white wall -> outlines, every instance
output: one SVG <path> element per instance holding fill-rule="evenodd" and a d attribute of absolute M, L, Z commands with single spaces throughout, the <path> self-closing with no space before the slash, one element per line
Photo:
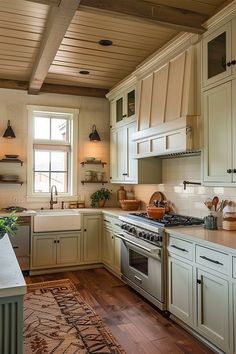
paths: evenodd
<path fill-rule="evenodd" d="M 62 107 L 79 108 L 80 112 L 79 117 L 79 128 L 78 137 L 79 141 L 78 160 L 78 194 L 86 199 L 86 204 L 88 207 L 90 202 L 89 196 L 92 192 L 100 188 L 101 184 L 87 185 L 82 186 L 80 182 L 83 177 L 84 171 L 88 169 L 97 169 L 92 166 L 88 166 L 81 168 L 80 162 L 87 156 L 93 156 L 108 163 L 104 170 L 109 181 L 109 105 L 107 99 L 43 93 L 36 95 L 28 95 L 26 91 L 0 89 L 0 158 L 4 158 L 4 154 L 19 154 L 19 156 L 24 162 L 23 168 L 16 164 L 0 164 L 0 174 L 7 173 L 19 174 L 22 180 L 26 181 L 27 155 L 27 114 L 26 105 L 30 104 Z M 30 208 L 48 207 L 49 203 L 28 203 L 26 197 L 26 183 L 22 185 L 14 185 L 0 184 L 0 208 L 12 205 L 18 205 Z M 93 124 L 95 124 L 100 135 L 102 141 L 98 143 L 90 142 L 88 137 Z M 5 139 L 2 136 L 6 128 L 8 118 L 10 119 L 12 127 L 16 135 L 16 139 Z M 115 199 L 115 195 L 110 203 L 114 205 Z M 109 185 L 104 185 L 110 189 L 115 187 Z"/>
<path fill-rule="evenodd" d="M 166 197 L 166 199 L 171 201 L 173 203 L 174 209 L 177 213 L 194 216 L 201 217 L 208 215 L 208 210 L 204 204 L 204 202 L 208 197 L 212 198 L 214 195 L 218 195 L 219 199 L 227 199 L 236 202 L 236 188 L 214 187 L 195 186 L 187 185 L 185 191 L 183 188 L 183 180 L 198 182 L 201 180 L 201 156 L 191 156 L 193 157 L 187 157 L 162 160 L 163 184 L 158 185 L 139 185 L 135 186 L 135 193 L 137 198 L 143 201 L 142 205 L 144 209 L 148 203 L 151 196 L 155 191 L 162 191 Z"/>

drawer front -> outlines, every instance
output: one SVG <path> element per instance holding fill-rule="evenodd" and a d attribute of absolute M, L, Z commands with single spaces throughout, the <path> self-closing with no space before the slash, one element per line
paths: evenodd
<path fill-rule="evenodd" d="M 178 255 L 184 258 L 189 260 L 193 260 L 193 244 L 190 242 L 177 238 L 170 236 L 169 241 L 169 246 L 168 248 L 170 253 L 173 254 Z"/>
<path fill-rule="evenodd" d="M 229 275 L 230 270 L 230 256 L 227 254 L 214 250 L 204 247 L 196 245 L 196 262 L 199 264 L 217 271 L 218 272 Z"/>
<path fill-rule="evenodd" d="M 112 216 L 105 214 L 104 213 L 103 222 L 104 227 L 111 229 L 112 229 L 113 225 L 113 220 L 114 218 Z"/>
<path fill-rule="evenodd" d="M 236 280 L 236 257 L 233 257 L 233 278 L 235 278 Z"/>

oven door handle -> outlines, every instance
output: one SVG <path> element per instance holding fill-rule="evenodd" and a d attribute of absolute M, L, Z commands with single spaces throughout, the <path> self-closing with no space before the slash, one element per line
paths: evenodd
<path fill-rule="evenodd" d="M 152 249 L 151 251 L 150 249 L 145 247 L 145 246 L 138 244 L 137 243 L 125 238 L 122 234 L 115 234 L 115 238 L 116 237 L 122 240 L 135 246 L 149 253 L 152 253 Z"/>

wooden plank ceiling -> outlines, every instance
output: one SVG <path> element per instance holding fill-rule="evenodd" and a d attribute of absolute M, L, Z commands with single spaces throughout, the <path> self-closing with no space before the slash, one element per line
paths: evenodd
<path fill-rule="evenodd" d="M 55 93 L 56 85 L 62 85 L 60 91 L 68 86 L 76 94 L 76 87 L 109 89 L 133 71 L 140 63 L 174 37 L 184 28 L 190 25 L 185 21 L 182 26 L 181 19 L 185 13 L 187 17 L 192 18 L 200 23 L 224 5 L 226 1 L 218 0 L 136 0 L 129 0 L 127 7 L 124 0 L 116 0 L 116 6 L 111 6 L 107 0 L 17 0 L 0 0 L 0 86 L 5 87 L 11 86 L 11 79 L 13 87 L 20 86 L 16 81 L 21 81 L 23 90 L 27 85 L 32 94 L 45 90 L 50 91 L 50 83 Z M 110 39 L 114 44 L 108 47 L 99 45 L 100 39 Z M 152 11 L 153 6 L 160 6 L 165 13 L 165 17 L 159 19 L 159 8 L 155 7 L 156 12 Z M 179 19 L 179 23 L 174 22 L 170 23 L 171 16 Z M 86 75 L 80 74 L 81 69 L 90 73 Z M 148 12 L 143 11 L 144 17 L 142 17 L 143 4 Z M 149 18 L 149 9 L 153 15 Z M 196 26 L 196 32 L 202 28 Z M 61 14 L 66 14 L 64 20 Z M 101 90 L 101 96 L 105 91 Z"/>

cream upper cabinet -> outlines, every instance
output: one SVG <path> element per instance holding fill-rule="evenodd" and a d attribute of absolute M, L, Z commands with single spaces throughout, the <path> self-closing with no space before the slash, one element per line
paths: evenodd
<path fill-rule="evenodd" d="M 135 86 L 133 86 L 118 94 L 110 103 L 110 118 L 111 127 L 114 128 L 123 124 L 123 123 L 126 124 L 133 120 L 134 120 L 135 112 Z"/>
<path fill-rule="evenodd" d="M 205 183 L 222 183 L 225 185 L 231 185 L 236 182 L 236 144 L 235 140 L 236 130 L 236 79 L 203 92 L 204 102 L 204 174 L 203 178 Z"/>
<path fill-rule="evenodd" d="M 236 34 L 236 19 L 234 19 L 210 34 L 203 39 L 203 85 L 204 87 L 215 83 L 222 79 L 229 77 L 231 75 L 236 73 L 236 50 L 235 46 Z"/>
<path fill-rule="evenodd" d="M 134 122 L 111 130 L 110 153 L 111 151 L 111 164 L 110 168 L 111 180 L 112 183 L 125 183 L 129 184 L 146 183 L 161 183 L 162 174 L 161 165 L 161 161 L 154 159 L 148 159 L 138 160 L 135 158 L 136 154 L 136 144 L 132 140 L 132 136 L 136 130 L 136 123 Z"/>
<path fill-rule="evenodd" d="M 232 94 L 231 82 L 226 83 L 204 92 L 204 167 L 204 182 L 232 182 L 232 175 L 231 170 L 233 169 L 232 162 L 232 149 L 231 145 L 232 139 L 232 128 L 231 119 L 232 115 L 231 110 L 231 92 Z"/>

